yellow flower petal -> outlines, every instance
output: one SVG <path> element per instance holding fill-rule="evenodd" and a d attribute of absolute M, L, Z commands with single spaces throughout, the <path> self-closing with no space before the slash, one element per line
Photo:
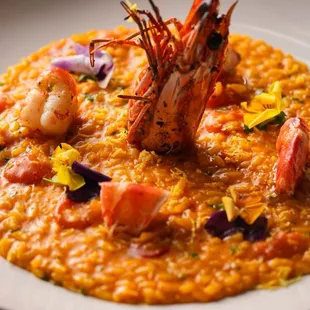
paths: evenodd
<path fill-rule="evenodd" d="M 132 11 L 137 11 L 139 9 L 137 4 L 136 3 L 132 3 L 128 0 L 126 0 L 126 3 Z M 132 17 L 131 17 L 127 19 L 127 22 L 132 22 L 134 21 Z"/>
<path fill-rule="evenodd" d="M 279 114 L 279 111 L 275 109 L 268 109 L 263 112 L 259 114 L 254 114 L 254 116 L 255 116 L 252 120 L 252 116 L 253 114 L 244 116 L 244 121 L 245 123 L 250 129 L 266 121 L 267 120 L 271 119 Z M 248 123 L 246 122 L 250 120 L 251 118 L 251 121 Z"/>
<path fill-rule="evenodd" d="M 250 129 L 260 124 L 273 118 L 282 112 L 284 107 L 284 103 L 282 97 L 282 89 L 280 84 L 281 83 L 277 81 L 270 86 L 267 93 L 263 93 L 254 97 L 252 101 L 248 104 L 247 102 L 242 102 L 241 106 L 246 112 L 250 112 L 244 114 L 244 124 L 250 128 Z"/>
<path fill-rule="evenodd" d="M 63 143 L 59 146 L 57 147 L 52 157 L 52 161 L 53 159 L 61 162 L 61 164 L 70 166 L 72 165 L 74 161 L 81 161 L 81 157 L 79 152 L 75 149 L 69 145 L 65 143 Z"/>
<path fill-rule="evenodd" d="M 234 220 L 238 215 L 238 209 L 235 204 L 232 198 L 230 197 L 225 196 L 221 198 L 223 199 L 222 200 L 227 217 L 228 221 L 230 222 Z"/>
<path fill-rule="evenodd" d="M 240 215 L 249 225 L 253 224 L 262 213 L 264 210 L 266 206 L 264 203 L 257 203 L 249 205 L 248 205 L 240 211 Z"/>
<path fill-rule="evenodd" d="M 80 188 L 84 185 L 85 185 L 85 181 L 83 177 L 73 172 L 72 170 L 67 167 L 63 166 L 58 171 L 55 180 L 57 183 L 68 186 L 71 191 L 74 191 Z"/>
<path fill-rule="evenodd" d="M 47 181 L 63 185 L 68 186 L 71 191 L 75 191 L 85 185 L 85 181 L 83 177 L 77 174 L 72 171 L 71 167 L 74 161 L 80 161 L 81 157 L 80 153 L 70 145 L 65 143 L 61 143 L 56 149 L 53 154 L 52 159 L 52 165 L 53 169 L 56 173 L 52 179 Z"/>

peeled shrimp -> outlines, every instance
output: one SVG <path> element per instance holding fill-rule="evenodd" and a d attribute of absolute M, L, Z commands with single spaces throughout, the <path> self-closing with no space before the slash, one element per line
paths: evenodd
<path fill-rule="evenodd" d="M 43 72 L 36 82 L 36 86 L 27 94 L 25 105 L 21 111 L 20 118 L 22 125 L 34 130 L 38 130 L 47 135 L 61 135 L 66 133 L 74 118 L 77 107 L 77 99 L 76 84 L 74 80 L 68 72 L 62 69 L 57 68 L 53 68 L 44 72 Z"/>

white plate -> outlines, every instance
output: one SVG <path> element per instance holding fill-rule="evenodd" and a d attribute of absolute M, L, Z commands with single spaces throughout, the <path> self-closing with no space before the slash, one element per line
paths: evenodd
<path fill-rule="evenodd" d="M 124 13 L 118 1 L 108 0 L 0 0 L 0 72 L 4 72 L 8 65 L 14 64 L 22 57 L 37 49 L 51 41 L 76 33 L 98 28 L 112 28 L 122 22 Z M 279 48 L 310 64 L 310 0 L 302 0 L 287 1 L 281 0 L 240 0 L 233 19 L 232 31 L 250 35 L 256 38 L 262 39 Z M 30 274 L 0 260 L 0 307 L 9 310 L 83 310 L 87 309 L 98 310 L 106 309 L 113 310 L 123 310 L 138 307 L 110 303 L 79 295 L 39 280 Z M 189 310 L 193 307 L 198 310 L 263 310 L 273 309 L 290 310 L 294 309 L 303 310 L 310 310 L 310 277 L 296 284 L 284 289 L 269 291 L 255 291 L 232 298 L 226 299 L 217 303 L 169 306 L 169 308 Z M 176 16 L 183 20 L 191 4 L 191 0 L 155 0 L 165 17 Z M 142 7 L 146 4 L 146 0 L 137 0 Z M 222 0 L 224 6 L 231 4 L 230 0 Z M 153 307 L 153 309 L 162 309 L 162 307 Z M 145 305 L 138 308 L 147 308 Z"/>

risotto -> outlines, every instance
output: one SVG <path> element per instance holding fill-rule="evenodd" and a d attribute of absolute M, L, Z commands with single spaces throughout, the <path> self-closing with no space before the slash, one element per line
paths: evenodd
<path fill-rule="evenodd" d="M 144 52 L 134 47 L 112 46 L 105 48 L 114 60 L 114 73 L 106 89 L 100 88 L 96 80 L 77 73 L 71 74 L 77 85 L 77 109 L 75 119 L 66 134 L 52 137 L 38 132 L 30 133 L 30 129 L 21 123 L 20 114 L 27 95 L 42 73 L 56 57 L 75 55 L 74 44 L 88 45 L 93 38 L 124 38 L 132 33 L 123 26 L 111 31 L 93 31 L 52 43 L 24 59 L 0 77 L 0 173 L 0 255 L 8 261 L 29 271 L 40 278 L 79 293 L 115 302 L 130 303 L 164 304 L 213 301 L 250 290 L 288 285 L 303 275 L 310 273 L 310 213 L 307 171 L 293 195 L 278 195 L 275 190 L 275 168 L 278 158 L 276 144 L 281 126 L 270 124 L 267 128 L 245 128 L 243 118 L 246 111 L 239 103 L 249 102 L 264 92 L 276 81 L 280 83 L 285 104 L 283 110 L 288 118 L 298 116 L 307 122 L 310 118 L 310 75 L 306 65 L 261 41 L 234 34 L 229 37 L 230 47 L 239 54 L 241 59 L 234 72 L 223 82 L 217 82 L 213 99 L 215 106 L 206 109 L 196 136 L 195 147 L 188 153 L 160 155 L 154 152 L 132 147 L 127 141 L 128 101 L 117 97 L 131 95 L 139 74 L 148 62 Z M 60 223 L 54 212 L 66 193 L 66 188 L 50 182 L 50 159 L 61 142 L 77 150 L 83 164 L 112 178 L 113 182 L 128 182 L 142 184 L 167 190 L 169 196 L 158 213 L 142 232 L 131 234 L 125 231 L 112 231 L 104 222 L 101 215 L 102 201 L 98 196 L 88 202 L 66 211 L 66 217 L 73 221 L 86 215 L 90 223 L 81 227 L 66 227 Z M 236 204 L 243 201 L 264 205 L 258 215 L 268 220 L 268 235 L 254 242 L 240 230 L 223 238 L 211 233 L 205 226 L 212 215 L 228 209 L 224 197 L 233 197 Z M 46 168 L 46 179 L 26 184 L 12 181 L 8 175 L 8 168 L 29 153 L 38 160 L 41 173 Z"/>

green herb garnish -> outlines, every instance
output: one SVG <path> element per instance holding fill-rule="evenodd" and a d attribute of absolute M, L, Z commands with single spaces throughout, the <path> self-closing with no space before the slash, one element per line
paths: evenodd
<path fill-rule="evenodd" d="M 281 126 L 285 123 L 286 119 L 286 114 L 282 111 L 276 116 L 271 119 L 267 120 L 256 126 L 254 126 L 258 129 L 262 131 L 266 131 L 269 124 L 279 125 Z M 248 126 L 244 124 L 244 131 L 245 133 L 249 133 L 253 132 L 253 128 L 250 129 Z"/>
<path fill-rule="evenodd" d="M 212 208 L 218 210 L 224 210 L 224 204 L 222 203 L 218 204 L 216 204 L 212 205 Z"/>
<path fill-rule="evenodd" d="M 249 128 L 248 126 L 244 124 L 244 131 L 245 133 L 249 133 L 253 132 L 253 128 Z"/>
<path fill-rule="evenodd" d="M 180 273 L 177 275 L 178 279 L 184 279 L 184 274 L 182 273 Z"/>
<path fill-rule="evenodd" d="M 78 82 L 83 82 L 89 79 L 95 81 L 96 81 L 99 79 L 95 76 L 94 76 L 86 74 L 81 74 L 78 79 Z"/>
<path fill-rule="evenodd" d="M 198 259 L 199 255 L 197 252 L 191 252 L 190 255 L 192 258 L 197 259 Z"/>
<path fill-rule="evenodd" d="M 274 117 L 273 123 L 275 124 L 282 125 L 285 123 L 286 119 L 286 114 L 282 111 L 281 113 Z"/>
<path fill-rule="evenodd" d="M 0 82 L 0 87 L 5 85 L 5 83 L 1 81 Z"/>
<path fill-rule="evenodd" d="M 94 102 L 95 100 L 95 99 L 94 95 L 88 94 L 85 96 L 86 100 L 87 100 L 91 102 Z"/>
<path fill-rule="evenodd" d="M 304 101 L 299 99 L 300 98 L 293 97 L 292 100 L 302 104 L 304 103 Z"/>
<path fill-rule="evenodd" d="M 238 250 L 238 248 L 236 247 L 232 247 L 229 249 L 231 254 L 235 254 Z"/>

